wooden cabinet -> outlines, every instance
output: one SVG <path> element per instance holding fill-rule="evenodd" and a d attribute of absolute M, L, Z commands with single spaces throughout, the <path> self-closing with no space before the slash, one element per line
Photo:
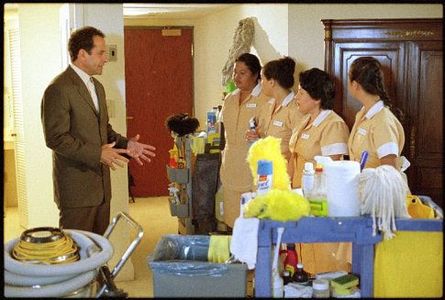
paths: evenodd
<path fill-rule="evenodd" d="M 336 96 L 334 106 L 334 110 L 342 116 L 351 129 L 356 115 L 361 106 L 359 102 L 348 95 L 347 89 L 349 65 L 357 58 L 363 56 L 373 56 L 381 62 L 383 68 L 387 92 L 394 106 L 402 111 L 404 117 L 400 120 L 404 128 L 406 139 L 402 154 L 410 161 L 411 165 L 407 171 L 408 181 L 412 193 L 430 196 L 443 209 L 443 76 L 442 19 L 357 19 L 355 20 L 322 20 L 325 27 L 325 70 L 335 78 L 336 84 Z"/>

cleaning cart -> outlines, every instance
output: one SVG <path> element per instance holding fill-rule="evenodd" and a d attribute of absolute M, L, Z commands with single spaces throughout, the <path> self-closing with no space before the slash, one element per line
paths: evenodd
<path fill-rule="evenodd" d="M 4 265 L 5 297 L 12 297 L 127 297 L 127 293 L 116 287 L 114 280 L 143 237 L 143 228 L 124 212 L 119 212 L 112 220 L 103 236 L 90 232 L 79 230 L 60 230 L 56 228 L 45 227 L 31 229 L 24 232 L 21 237 L 7 242 L 4 249 Z M 28 237 L 35 237 L 36 245 L 40 242 L 53 242 L 59 238 L 56 234 L 60 234 L 65 233 L 74 241 L 80 252 L 80 260 L 62 264 L 42 264 L 35 261 L 26 262 L 17 260 L 12 256 L 15 246 Z M 108 239 L 119 220 L 125 220 L 127 224 L 134 228 L 137 232 L 134 239 L 111 271 L 107 265 L 113 254 L 113 247 Z M 59 256 L 58 260 L 67 258 L 64 256 Z M 27 237 L 26 232 L 33 232 Z M 27 239 L 28 246 L 32 241 Z M 51 232 L 57 233 L 51 236 Z"/>
<path fill-rule="evenodd" d="M 221 162 L 221 157 L 219 152 L 212 153 L 208 148 L 210 153 L 201 153 L 194 155 L 192 151 L 192 143 L 200 139 L 190 134 L 175 138 L 175 143 L 178 154 L 179 161 L 175 166 L 167 165 L 167 176 L 170 182 L 168 189 L 169 191 L 169 203 L 171 215 L 178 217 L 178 233 L 183 234 L 207 234 L 216 230 L 215 205 L 215 196 L 217 191 L 219 179 L 219 169 Z"/>

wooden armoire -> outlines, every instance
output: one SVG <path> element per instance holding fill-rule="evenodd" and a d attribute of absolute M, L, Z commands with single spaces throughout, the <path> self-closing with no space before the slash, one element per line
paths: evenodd
<path fill-rule="evenodd" d="M 406 140 L 402 154 L 410 161 L 411 165 L 406 172 L 408 177 L 408 183 L 412 193 L 418 195 L 428 195 L 439 205 L 443 208 L 443 54 L 442 19 L 353 19 L 349 20 L 321 20 L 325 28 L 325 70 L 336 80 L 336 96 L 334 106 L 334 110 L 342 116 L 351 130 L 357 111 L 361 108 L 361 104 L 350 96 L 347 91 L 349 66 L 357 58 L 363 56 L 372 56 L 379 60 L 383 66 L 386 89 L 393 105 L 401 110 L 404 117 L 400 120 L 404 128 Z"/>

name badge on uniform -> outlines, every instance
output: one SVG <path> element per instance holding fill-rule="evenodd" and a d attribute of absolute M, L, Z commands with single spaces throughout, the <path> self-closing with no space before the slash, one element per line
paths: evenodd
<path fill-rule="evenodd" d="M 283 127 L 283 122 L 281 121 L 275 120 L 274 122 L 273 120 L 273 125 L 279 127 Z"/>
<path fill-rule="evenodd" d="M 255 103 L 247 103 L 246 106 L 246 108 L 256 108 L 257 104 Z"/>
<path fill-rule="evenodd" d="M 305 139 L 305 140 L 309 139 L 310 135 L 306 133 L 302 133 L 301 138 L 301 139 Z"/>
<path fill-rule="evenodd" d="M 363 136 L 365 136 L 367 134 L 367 130 L 359 127 L 358 130 L 358 132 L 357 133 Z"/>

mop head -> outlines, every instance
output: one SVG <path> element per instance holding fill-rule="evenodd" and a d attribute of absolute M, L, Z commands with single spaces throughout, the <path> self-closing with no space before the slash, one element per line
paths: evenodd
<path fill-rule="evenodd" d="M 287 172 L 286 160 L 281 153 L 281 139 L 269 136 L 253 143 L 248 152 L 247 161 L 249 165 L 255 185 L 257 184 L 257 166 L 259 160 L 268 160 L 272 161 L 273 168 L 272 181 L 272 189 L 290 190 L 290 181 L 289 176 Z"/>
<path fill-rule="evenodd" d="M 180 137 L 189 134 L 194 133 L 199 126 L 199 122 L 197 118 L 191 117 L 186 113 L 179 113 L 181 114 L 172 115 L 167 118 L 165 122 L 166 127 L 173 133 L 178 136 Z"/>
<path fill-rule="evenodd" d="M 382 165 L 376 168 L 365 168 L 361 173 L 359 177 L 359 196 L 361 203 L 361 214 L 371 214 L 373 221 L 373 235 L 376 235 L 376 229 L 382 231 L 386 240 L 394 237 L 396 230 L 395 217 L 410 218 L 406 204 L 406 198 L 409 193 L 409 189 L 406 182 L 402 177 L 400 172 L 393 167 L 388 165 Z M 379 223 L 376 226 L 376 217 Z"/>
<path fill-rule="evenodd" d="M 244 216 L 248 218 L 252 217 L 265 218 L 277 221 L 295 221 L 304 216 L 308 216 L 310 211 L 310 205 L 307 199 L 300 195 L 289 190 L 271 189 L 270 191 L 251 200 L 246 204 Z"/>

